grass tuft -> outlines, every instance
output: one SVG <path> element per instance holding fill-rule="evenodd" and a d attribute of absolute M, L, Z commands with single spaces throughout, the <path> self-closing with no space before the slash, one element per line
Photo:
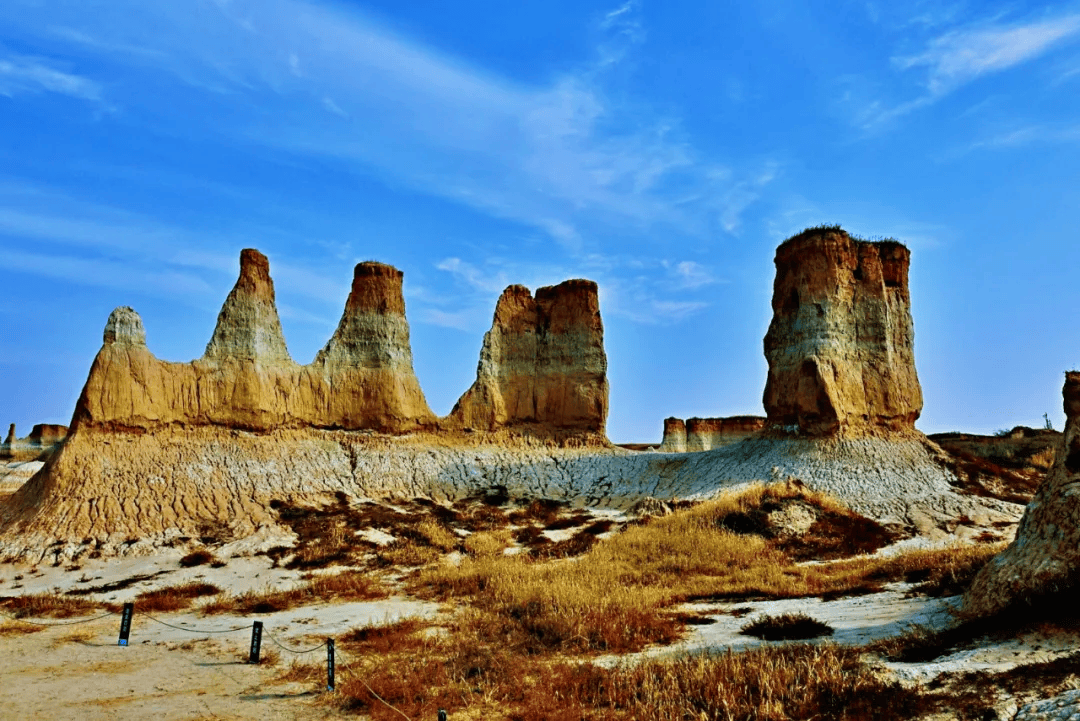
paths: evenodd
<path fill-rule="evenodd" d="M 194 581 L 187 583 L 139 593 L 135 600 L 136 608 L 141 611 L 156 612 L 168 612 L 182 610 L 190 607 L 195 599 L 206 596 L 212 596 L 221 593 L 221 589 L 212 584 L 201 582 Z"/>
<path fill-rule="evenodd" d="M 765 616 L 755 619 L 741 627 L 740 633 L 766 640 L 802 640 L 832 635 L 833 629 L 828 625 L 801 613 L 781 614 L 777 616 Z"/>

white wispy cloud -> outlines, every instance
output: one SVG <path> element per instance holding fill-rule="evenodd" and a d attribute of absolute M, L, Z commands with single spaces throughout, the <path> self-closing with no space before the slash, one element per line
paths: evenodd
<path fill-rule="evenodd" d="M 0 180 L 0 244 L 5 247 L 1 272 L 18 272 L 65 279 L 84 285 L 113 288 L 131 287 L 154 296 L 200 305 L 214 305 L 237 272 L 239 250 L 254 245 L 250 236 L 207 233 L 112 207 L 83 201 L 31 185 Z M 350 278 L 347 264 L 333 277 L 287 260 L 273 260 L 272 272 L 278 286 L 290 294 L 333 305 L 343 304 L 348 292 Z M 49 265 L 47 258 L 56 256 L 57 264 Z M 216 278 L 218 285 L 209 284 L 207 277 Z M 25 247 L 36 252 L 23 252 L 16 249 Z"/>
<path fill-rule="evenodd" d="M 1004 71 L 1035 60 L 1068 41 L 1080 36 L 1080 14 L 1074 13 L 1049 19 L 1007 23 L 998 19 L 947 31 L 930 39 L 921 52 L 891 57 L 892 66 L 903 73 L 919 71 L 925 73 L 919 82 L 923 89 L 922 95 L 900 102 L 890 102 L 879 99 L 865 102 L 854 112 L 855 124 L 866 130 L 876 129 L 922 108 L 932 105 L 955 90 L 980 78 Z"/>
<path fill-rule="evenodd" d="M 6 53 L 0 47 L 0 95 L 11 97 L 21 94 L 49 92 L 89 101 L 100 101 L 102 97 L 102 89 L 100 84 L 86 77 L 59 69 L 53 64 L 39 58 Z"/>
<path fill-rule="evenodd" d="M 333 158 L 368 174 L 374 170 L 395 184 L 452 199 L 485 213 L 537 228 L 573 253 L 585 249 L 599 230 L 617 228 L 645 234 L 659 225 L 705 236 L 722 229 L 732 232 L 755 194 L 747 191 L 747 174 L 731 171 L 721 159 L 704 157 L 680 129 L 678 121 L 605 93 L 606 68 L 625 59 L 644 38 L 638 0 L 623 3 L 598 19 L 596 54 L 577 68 L 532 85 L 501 76 L 397 34 L 343 3 L 302 0 L 195 0 L 181 4 L 115 0 L 100 8 L 63 0 L 46 7 L 24 0 L 0 3 L 0 23 L 110 68 L 110 95 L 117 94 L 126 112 L 159 114 L 166 103 L 171 117 L 185 118 L 184 133 L 230 138 L 296 154 Z M 163 78 L 204 92 L 171 93 Z"/>
<path fill-rule="evenodd" d="M 567 279 L 585 277 L 598 283 L 603 315 L 627 318 L 635 322 L 652 324 L 680 321 L 708 307 L 708 302 L 697 296 L 697 291 L 720 281 L 709 269 L 695 261 L 674 261 L 642 257 L 608 256 L 594 254 L 567 265 L 523 262 L 494 258 L 482 263 L 469 262 L 457 257 L 446 258 L 436 264 L 436 269 L 451 275 L 457 284 L 452 295 L 438 297 L 428 294 L 418 299 L 421 303 L 418 318 L 423 322 L 469 331 L 483 331 L 489 326 L 496 299 L 509 284 L 523 285 L 534 291 L 539 287 L 557 284 Z"/>
<path fill-rule="evenodd" d="M 993 26 L 949 32 L 934 39 L 926 50 L 918 55 L 893 58 L 894 65 L 904 70 L 919 66 L 928 68 L 926 86 L 931 96 L 940 96 L 963 84 L 983 75 L 1004 70 L 1033 59 L 1043 54 L 1059 43 L 1080 33 L 1080 13 L 1032 23 Z"/>
<path fill-rule="evenodd" d="M 1062 126 L 1054 126 L 1043 124 L 1035 124 L 1016 128 L 992 135 L 984 139 L 973 142 L 955 154 L 960 155 L 977 150 L 996 150 L 1022 147 L 1038 143 L 1073 143 L 1080 142 L 1080 125 Z"/>

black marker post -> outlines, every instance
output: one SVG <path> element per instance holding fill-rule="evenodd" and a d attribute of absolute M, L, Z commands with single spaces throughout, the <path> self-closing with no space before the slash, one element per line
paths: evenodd
<path fill-rule="evenodd" d="M 334 691 L 335 687 L 335 643 L 333 639 L 327 638 L 327 691 Z"/>
<path fill-rule="evenodd" d="M 253 624 L 249 658 L 248 663 L 253 664 L 258 664 L 260 659 L 261 641 L 263 626 L 263 622 L 256 620 Z"/>
<path fill-rule="evenodd" d="M 121 616 L 121 623 L 118 644 L 120 646 L 128 646 L 129 637 L 133 614 L 133 602 L 129 602 L 124 604 Z"/>

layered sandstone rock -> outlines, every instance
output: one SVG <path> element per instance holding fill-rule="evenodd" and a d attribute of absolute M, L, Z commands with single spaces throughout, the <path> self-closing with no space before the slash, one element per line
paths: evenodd
<path fill-rule="evenodd" d="M 517 285 L 508 287 L 498 299 L 491 329 L 485 334 L 475 383 L 459 400 L 446 420 L 447 426 L 492 430 L 509 427 L 538 426 L 545 430 L 604 433 L 608 404 L 607 362 L 603 344 L 603 331 L 596 283 L 586 280 L 568 280 L 556 286 L 539 288 L 534 298 L 527 288 Z"/>
<path fill-rule="evenodd" d="M 436 420 L 426 401 L 415 374 L 402 288 L 403 272 L 391 266 L 373 262 L 364 262 L 355 266 L 352 287 L 340 322 L 329 342 L 319 353 L 309 370 L 326 382 L 319 389 L 325 389 L 325 421 L 316 425 L 344 428 L 407 428 L 433 425 Z"/>
<path fill-rule="evenodd" d="M 769 372 L 763 400 L 770 424 L 812 436 L 855 435 L 885 431 L 909 431 L 922 410 L 922 395 L 914 364 L 913 332 L 908 285 L 909 250 L 895 241 L 871 242 L 856 240 L 838 228 L 810 229 L 784 242 L 775 253 L 776 275 L 772 302 L 773 318 L 764 342 Z"/>
<path fill-rule="evenodd" d="M 1065 594 L 1073 606 L 1080 592 L 1080 372 L 1068 372 L 1063 390 L 1067 422 L 1053 466 L 1026 508 L 1013 542 L 982 569 L 964 596 L 962 611 L 969 616 L 990 615 L 1014 605 L 1027 605 L 1047 596 Z"/>
<path fill-rule="evenodd" d="M 687 432 L 686 425 L 683 419 L 672 417 L 664 419 L 664 425 L 661 446 L 657 449 L 662 452 L 677 453 L 687 452 Z"/>
<path fill-rule="evenodd" d="M 735 416 L 722 418 L 691 418 L 686 421 L 687 444 L 685 449 L 689 452 L 706 451 L 732 444 L 753 436 L 766 426 L 766 418 L 754 416 Z"/>
<path fill-rule="evenodd" d="M 766 425 L 766 418 L 757 416 L 736 416 L 720 418 L 690 418 L 685 421 L 677 418 L 665 418 L 663 440 L 658 450 L 662 452 L 697 452 L 710 450 L 735 443 L 751 437 L 763 430 Z"/>
<path fill-rule="evenodd" d="M 435 418 L 427 405 L 414 374 L 399 271 L 379 264 L 363 263 L 356 267 L 353 288 L 337 331 L 312 364 L 302 367 L 290 359 L 281 329 L 267 258 L 254 250 L 242 251 L 240 277 L 222 308 L 215 331 L 202 358 L 187 364 L 160 361 L 147 349 L 142 321 L 130 307 L 117 308 L 109 317 L 101 347 L 73 417 L 75 426 L 103 429 L 151 429 L 173 424 L 188 426 L 208 425 L 259 431 L 283 427 L 320 427 L 403 432 L 435 423 Z"/>

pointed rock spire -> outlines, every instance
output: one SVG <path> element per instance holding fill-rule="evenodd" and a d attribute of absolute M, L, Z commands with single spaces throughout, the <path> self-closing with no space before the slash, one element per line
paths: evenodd
<path fill-rule="evenodd" d="M 335 333 L 317 356 L 316 362 L 329 365 L 365 368 L 399 368 L 413 375 L 413 362 L 402 289 L 403 272 L 392 266 L 372 261 L 356 264 L 351 290 Z"/>
<path fill-rule="evenodd" d="M 103 334 L 103 343 L 107 345 L 136 346 L 146 346 L 146 334 L 141 318 L 138 313 L 128 306 L 114 308 L 107 321 Z"/>
<path fill-rule="evenodd" d="M 275 302 L 273 282 L 269 274 L 269 260 L 256 249 L 244 249 L 240 256 L 240 275 L 219 313 L 216 328 L 203 356 L 204 360 L 219 360 L 232 359 L 291 364 Z"/>
<path fill-rule="evenodd" d="M 326 397 L 325 425 L 347 429 L 368 428 L 398 432 L 435 424 L 436 418 L 427 403 L 414 370 L 409 330 L 402 291 L 403 272 L 389 265 L 368 261 L 355 266 L 351 291 L 337 329 L 310 367 L 315 372 L 321 372 L 331 391 Z"/>

